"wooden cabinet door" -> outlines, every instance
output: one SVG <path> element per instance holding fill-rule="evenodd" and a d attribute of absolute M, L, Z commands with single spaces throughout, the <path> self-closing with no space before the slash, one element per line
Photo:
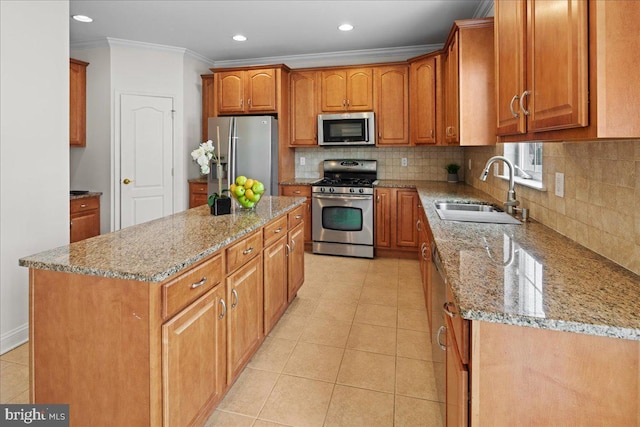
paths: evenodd
<path fill-rule="evenodd" d="M 216 117 L 215 88 L 215 81 L 214 74 L 201 75 L 202 83 L 202 136 L 201 134 L 202 141 L 206 141 L 209 139 L 208 134 L 208 118 L 212 117 Z"/>
<path fill-rule="evenodd" d="M 526 34 L 526 20 L 527 0 L 515 0 L 511 1 L 499 1 L 495 3 L 495 62 L 496 82 L 495 86 L 497 99 L 496 111 L 497 115 L 497 135 L 508 135 L 522 133 L 526 133 L 526 116 L 520 109 L 519 99 L 525 90 L 526 82 L 525 58 L 526 54 L 525 38 Z"/>
<path fill-rule="evenodd" d="M 189 182 L 189 208 L 192 208 L 207 204 L 208 200 L 207 187 L 207 183 Z"/>
<path fill-rule="evenodd" d="M 295 297 L 299 289 L 302 285 L 304 281 L 304 225 L 301 223 L 288 233 L 289 248 L 288 257 L 288 301 L 291 302 Z"/>
<path fill-rule="evenodd" d="M 70 58 L 70 96 L 69 100 L 70 124 L 70 131 L 69 136 L 70 142 L 70 146 L 86 147 L 86 71 L 88 63 Z"/>
<path fill-rule="evenodd" d="M 191 425 L 203 409 L 212 407 L 221 397 L 225 387 L 226 333 L 224 300 L 224 286 L 220 284 L 162 326 L 163 427 Z"/>
<path fill-rule="evenodd" d="M 347 92 L 347 70 L 331 70 L 329 71 L 323 71 L 320 73 L 321 79 L 321 107 L 322 111 L 345 111 L 347 108 L 346 104 Z"/>
<path fill-rule="evenodd" d="M 375 145 L 386 146 L 409 145 L 409 79 L 407 66 L 399 66 L 381 67 L 375 69 L 375 75 L 376 120 L 378 137 Z"/>
<path fill-rule="evenodd" d="M 418 211 L 419 201 L 417 191 L 413 190 L 398 190 L 396 195 L 397 199 L 397 222 L 396 245 L 399 247 L 418 247 L 418 235 L 417 224 L 419 209 Z"/>
<path fill-rule="evenodd" d="M 246 81 L 246 98 L 245 112 L 250 113 L 276 112 L 276 78 L 275 69 L 262 69 L 258 70 L 248 70 L 245 75 Z"/>
<path fill-rule="evenodd" d="M 436 58 L 432 57 L 412 63 L 410 67 L 410 139 L 411 143 L 416 145 L 429 144 L 436 144 Z"/>
<path fill-rule="evenodd" d="M 265 249 L 263 253 L 264 263 L 264 334 L 267 335 L 271 330 L 286 308 L 288 299 L 288 288 L 287 275 L 288 261 L 286 244 L 288 239 L 284 236 Z"/>
<path fill-rule="evenodd" d="M 227 384 L 231 384 L 239 374 L 262 341 L 263 337 L 263 304 L 262 257 L 258 256 L 249 261 L 242 267 L 228 277 L 226 297 L 227 305 L 227 336 L 228 340 L 227 357 Z"/>
<path fill-rule="evenodd" d="M 100 216 L 98 210 L 91 210 L 71 215 L 70 220 L 70 242 L 72 243 L 99 235 L 100 225 Z"/>
<path fill-rule="evenodd" d="M 215 76 L 217 83 L 218 113 L 224 114 L 235 113 L 244 113 L 245 106 L 244 101 L 245 96 L 244 89 L 244 71 L 229 71 L 227 72 L 218 72 Z"/>
<path fill-rule="evenodd" d="M 468 399 L 468 391 L 469 383 L 468 376 L 469 372 L 462 363 L 458 350 L 453 331 L 453 327 L 449 318 L 447 316 L 446 323 L 447 328 L 446 337 L 446 427 L 467 427 L 469 424 Z"/>
<path fill-rule="evenodd" d="M 317 145 L 317 83 L 316 72 L 292 72 L 290 85 L 291 89 L 291 133 L 290 146 L 313 146 Z"/>
<path fill-rule="evenodd" d="M 453 40 L 448 49 L 446 61 L 445 90 L 445 142 L 448 144 L 457 144 L 459 141 L 459 84 L 458 67 L 459 56 L 458 45 L 459 35 L 455 32 Z"/>
<path fill-rule="evenodd" d="M 346 95 L 347 109 L 350 111 L 373 111 L 373 73 L 371 68 L 364 68 L 362 69 L 357 69 L 349 70 L 347 74 L 347 88 Z"/>
<path fill-rule="evenodd" d="M 392 239 L 391 230 L 393 218 L 395 215 L 394 190 L 389 188 L 375 188 L 375 198 L 374 223 L 375 246 L 383 248 L 391 248 L 392 244 Z M 392 205 L 394 208 L 392 211 Z"/>
<path fill-rule="evenodd" d="M 528 65 L 527 88 L 530 93 L 525 100 L 525 105 L 530 113 L 528 125 L 530 131 L 536 131 L 588 126 L 588 25 L 587 2 L 579 0 L 555 0 L 553 1 L 528 1 L 528 31 L 527 38 L 528 50 L 527 61 Z"/>

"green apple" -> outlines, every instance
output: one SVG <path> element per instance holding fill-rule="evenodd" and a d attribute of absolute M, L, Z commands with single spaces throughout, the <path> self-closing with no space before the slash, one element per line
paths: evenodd
<path fill-rule="evenodd" d="M 244 196 L 246 190 L 245 189 L 242 185 L 239 184 L 235 189 L 234 191 L 235 195 L 239 198 Z"/>
<path fill-rule="evenodd" d="M 237 197 L 238 202 L 243 206 L 244 206 L 247 201 L 248 201 L 245 196 L 241 196 Z"/>
<path fill-rule="evenodd" d="M 256 203 L 260 200 L 261 196 L 260 194 L 256 193 L 255 192 L 253 198 L 249 199 L 253 202 Z"/>
<path fill-rule="evenodd" d="M 263 183 L 262 183 L 259 181 L 255 181 L 252 187 L 252 192 L 253 190 L 254 194 L 258 194 L 260 195 L 264 193 L 265 189 Z"/>
<path fill-rule="evenodd" d="M 239 186 L 244 186 L 247 180 L 247 177 L 243 175 L 236 177 L 236 184 Z"/>

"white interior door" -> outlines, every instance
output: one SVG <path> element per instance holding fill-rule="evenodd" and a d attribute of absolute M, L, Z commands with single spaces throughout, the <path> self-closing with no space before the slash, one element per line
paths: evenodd
<path fill-rule="evenodd" d="M 121 94 L 120 125 L 120 224 L 121 228 L 141 223 L 165 216 L 173 213 L 172 192 L 173 140 L 173 121 L 172 117 L 173 97 Z"/>

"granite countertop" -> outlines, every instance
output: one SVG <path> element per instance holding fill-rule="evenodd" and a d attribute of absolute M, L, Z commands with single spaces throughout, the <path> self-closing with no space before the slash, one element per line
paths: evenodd
<path fill-rule="evenodd" d="M 310 185 L 319 180 L 321 178 L 294 178 L 292 179 L 284 180 L 279 183 L 281 185 Z"/>
<path fill-rule="evenodd" d="M 434 205 L 434 201 L 445 200 L 485 201 L 503 204 L 468 185 L 439 182 L 418 181 L 413 183 L 418 192 L 433 234 L 436 248 L 441 258 L 447 282 L 451 287 L 455 302 L 462 317 L 468 319 L 635 340 L 640 340 L 640 277 L 632 272 L 535 221 L 528 221 L 521 225 L 487 224 L 440 220 Z"/>
<path fill-rule="evenodd" d="M 305 202 L 306 198 L 300 197 L 264 196 L 253 211 L 241 211 L 234 206 L 230 215 L 212 216 L 208 205 L 202 206 L 107 234 L 101 235 L 20 259 L 19 264 L 25 267 L 99 276 L 113 278 L 151 282 L 161 282 L 253 231 L 275 218 Z"/>
<path fill-rule="evenodd" d="M 76 195 L 72 194 L 70 194 L 70 200 L 74 200 L 78 199 L 87 198 L 93 197 L 100 196 L 104 193 L 101 192 L 88 192 L 88 193 Z"/>

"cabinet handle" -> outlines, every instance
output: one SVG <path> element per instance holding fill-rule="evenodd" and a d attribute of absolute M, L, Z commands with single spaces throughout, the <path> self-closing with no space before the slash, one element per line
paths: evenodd
<path fill-rule="evenodd" d="M 416 222 L 416 227 L 417 231 L 421 231 L 421 221 L 419 218 Z"/>
<path fill-rule="evenodd" d="M 291 239 L 291 252 L 295 252 L 296 247 L 296 243 L 294 239 Z"/>
<path fill-rule="evenodd" d="M 452 136 L 451 130 L 452 132 L 452 128 L 451 126 L 447 126 L 446 129 L 446 136 L 448 137 Z"/>
<path fill-rule="evenodd" d="M 302 219 L 303 217 L 303 215 L 297 214 L 296 216 L 295 214 L 295 219 Z"/>
<path fill-rule="evenodd" d="M 202 286 L 206 283 L 207 279 L 207 278 L 205 275 L 200 281 L 196 283 L 192 283 L 190 287 L 192 288 L 190 289 L 195 289 Z"/>
<path fill-rule="evenodd" d="M 240 99 L 240 107 L 242 110 L 243 106 L 243 99 Z"/>
<path fill-rule="evenodd" d="M 243 251 L 243 254 L 246 255 L 250 254 L 253 250 L 253 247 L 251 247 Z"/>
<path fill-rule="evenodd" d="M 249 98 L 247 103 L 249 107 L 253 104 L 252 103 L 251 98 Z"/>
<path fill-rule="evenodd" d="M 198 189 L 201 191 L 205 191 L 205 188 L 200 187 L 202 188 Z"/>
<path fill-rule="evenodd" d="M 70 223 L 70 227 L 74 226 L 73 225 L 73 221 L 71 219 Z"/>
<path fill-rule="evenodd" d="M 350 105 L 350 101 L 351 100 L 347 99 L 347 104 L 348 108 Z"/>
<path fill-rule="evenodd" d="M 232 309 L 236 307 L 238 304 L 239 300 L 237 291 L 234 289 L 232 289 L 231 293 L 233 294 L 231 295 L 235 297 L 235 301 L 232 303 L 231 307 Z"/>
<path fill-rule="evenodd" d="M 520 99 L 520 98 L 517 93 L 511 100 L 509 107 L 512 115 L 513 115 L 514 118 L 518 118 L 520 117 L 519 113 L 518 113 L 514 110 L 513 105 L 516 100 Z"/>
<path fill-rule="evenodd" d="M 219 316 L 218 315 L 219 319 L 223 319 L 225 317 L 226 313 L 226 304 L 224 300 L 222 299 L 220 299 L 219 302 L 222 306 L 222 312 Z"/>
<path fill-rule="evenodd" d="M 436 338 L 437 343 L 442 350 L 445 351 L 446 351 L 446 344 L 444 345 L 441 343 L 440 338 L 442 333 L 444 332 L 446 333 L 447 328 L 444 326 L 440 326 L 440 327 L 437 332 L 437 340 Z"/>
<path fill-rule="evenodd" d="M 454 304 L 450 302 L 445 302 L 443 306 L 443 310 L 445 314 L 452 318 L 456 317 L 456 313 L 455 313 L 450 310 L 448 308 Z"/>
<path fill-rule="evenodd" d="M 301 191 L 300 190 L 296 190 L 292 192 L 295 194 L 301 194 Z"/>
<path fill-rule="evenodd" d="M 524 98 L 531 94 L 530 93 L 529 91 L 525 90 L 522 94 L 520 98 L 519 105 L 520 103 L 520 109 L 523 113 L 523 114 L 527 116 L 530 115 L 530 111 L 526 110 L 524 106 Z"/>
<path fill-rule="evenodd" d="M 282 231 L 282 227 L 280 227 L 275 230 L 274 231 L 275 234 L 277 234 L 281 232 Z"/>
<path fill-rule="evenodd" d="M 376 203 L 377 201 L 379 204 L 380 200 L 380 195 L 377 195 L 376 199 Z"/>
<path fill-rule="evenodd" d="M 285 243 L 286 249 L 287 249 L 286 256 L 288 257 L 292 250 L 291 249 L 291 248 L 288 243 Z"/>
<path fill-rule="evenodd" d="M 84 208 L 88 205 L 84 204 L 81 204 L 80 207 L 82 208 Z"/>
<path fill-rule="evenodd" d="M 432 128 L 430 131 L 430 137 L 433 138 L 434 136 L 434 131 Z"/>

